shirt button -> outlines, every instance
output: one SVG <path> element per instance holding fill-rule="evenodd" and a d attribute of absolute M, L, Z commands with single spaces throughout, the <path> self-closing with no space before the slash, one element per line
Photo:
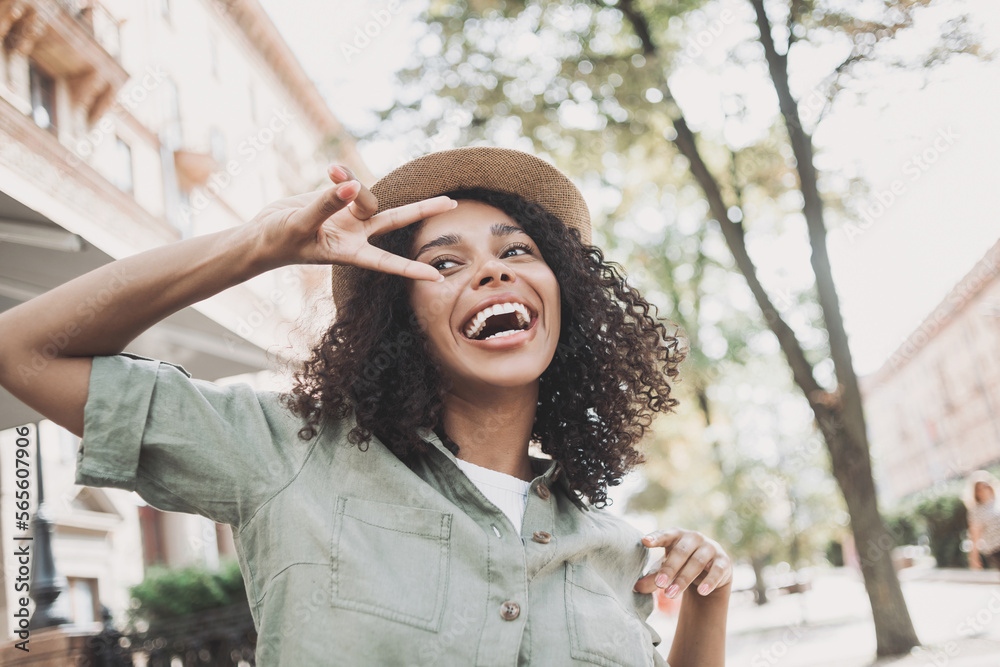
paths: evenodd
<path fill-rule="evenodd" d="M 543 544 L 547 544 L 551 539 L 551 534 L 547 532 L 543 531 L 535 531 L 532 536 L 532 539 L 537 542 Z"/>
<path fill-rule="evenodd" d="M 502 604 L 500 610 L 501 615 L 504 620 L 511 621 L 515 620 L 519 615 L 519 606 L 516 602 L 508 601 Z"/>
<path fill-rule="evenodd" d="M 536 489 L 538 496 L 545 500 L 549 499 L 550 495 L 550 491 L 547 486 L 543 483 L 539 483 Z"/>

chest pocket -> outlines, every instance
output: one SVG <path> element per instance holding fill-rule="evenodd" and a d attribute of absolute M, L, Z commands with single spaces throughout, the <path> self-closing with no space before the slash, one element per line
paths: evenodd
<path fill-rule="evenodd" d="M 395 505 L 354 498 L 338 498 L 335 511 L 332 550 L 332 588 L 331 603 L 335 606 L 371 614 L 426 630 L 437 631 L 440 627 L 449 581 L 451 514 L 434 510 Z"/>
<path fill-rule="evenodd" d="M 568 629 L 570 641 L 571 656 L 575 659 L 607 667 L 634 667 L 653 664 L 651 640 L 636 614 L 626 609 L 613 594 L 610 587 L 587 561 L 566 562 L 566 582 L 565 587 Z"/>

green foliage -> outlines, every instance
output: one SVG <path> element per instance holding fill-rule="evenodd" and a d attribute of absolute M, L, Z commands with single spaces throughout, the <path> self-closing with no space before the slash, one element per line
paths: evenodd
<path fill-rule="evenodd" d="M 640 491 L 630 496 L 626 504 L 626 511 L 656 514 L 660 513 L 668 507 L 671 499 L 671 492 L 657 480 L 647 478 L 645 487 Z"/>
<path fill-rule="evenodd" d="M 939 567 L 968 567 L 967 555 L 961 550 L 961 544 L 967 528 L 967 516 L 965 506 L 958 497 L 951 494 L 927 497 L 916 506 L 916 511 L 925 521 L 931 550 Z"/>
<path fill-rule="evenodd" d="M 828 561 L 833 567 L 843 567 L 845 563 L 843 551 L 843 546 L 839 540 L 831 540 L 827 546 L 825 554 Z"/>
<path fill-rule="evenodd" d="M 911 514 L 904 511 L 885 515 L 883 519 L 889 532 L 893 539 L 895 546 L 914 545 L 918 543 L 920 535 L 926 534 L 926 525 L 919 514 Z"/>
<path fill-rule="evenodd" d="M 177 569 L 150 567 L 143 581 L 131 588 L 132 606 L 130 610 L 130 623 L 134 625 L 137 621 L 143 621 L 153 626 L 158 622 L 212 609 L 225 607 L 247 601 L 243 579 L 237 561 L 229 561 L 221 565 L 218 571 L 210 571 L 200 565 Z"/>
<path fill-rule="evenodd" d="M 966 508 L 959 495 L 962 483 L 961 479 L 948 482 L 906 499 L 893 511 L 884 515 L 884 521 L 897 546 L 920 543 L 925 539 L 939 567 L 968 567 L 968 557 L 960 548 L 968 529 Z"/>

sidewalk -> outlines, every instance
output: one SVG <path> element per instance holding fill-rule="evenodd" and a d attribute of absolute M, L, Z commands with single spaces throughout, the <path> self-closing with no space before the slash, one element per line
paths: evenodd
<path fill-rule="evenodd" d="M 1000 571 L 995 570 L 979 570 L 948 568 L 938 568 L 930 566 L 917 566 L 908 568 L 899 571 L 898 575 L 901 582 L 912 581 L 938 581 L 942 582 L 996 585 L 1000 585 Z"/>
<path fill-rule="evenodd" d="M 800 594 L 775 596 L 767 605 L 758 607 L 746 596 L 733 596 L 727 626 L 727 666 L 732 667 L 846 667 L 1000 667 L 1000 573 L 922 569 L 901 575 L 903 592 L 918 637 L 923 644 L 910 655 L 875 661 L 876 642 L 869 601 L 860 576 L 852 570 L 839 569 L 823 571 L 812 583 L 812 590 Z M 676 617 L 656 610 L 648 621 L 662 635 L 661 654 L 667 656 L 674 632 Z"/>

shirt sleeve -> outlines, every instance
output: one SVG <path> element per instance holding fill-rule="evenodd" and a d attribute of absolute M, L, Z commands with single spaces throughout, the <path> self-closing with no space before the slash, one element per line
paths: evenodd
<path fill-rule="evenodd" d="M 302 422 L 278 403 L 278 392 L 258 392 L 245 383 L 223 386 L 194 378 L 181 366 L 128 353 L 94 357 L 84 415 L 84 431 L 77 457 L 76 484 L 136 491 L 147 503 L 161 510 L 193 513 L 239 527 L 295 477 L 318 438 L 306 443 L 296 436 Z"/>

